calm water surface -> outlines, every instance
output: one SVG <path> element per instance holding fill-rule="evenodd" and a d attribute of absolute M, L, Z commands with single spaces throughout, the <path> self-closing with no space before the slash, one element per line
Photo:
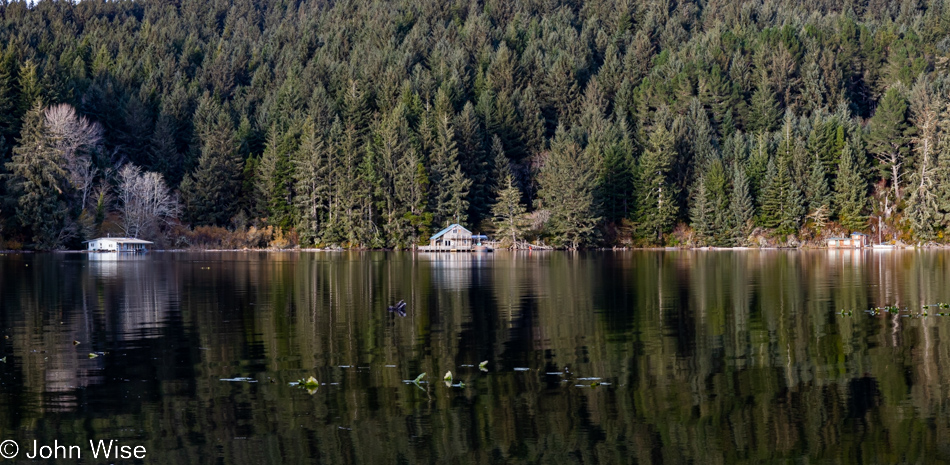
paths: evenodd
<path fill-rule="evenodd" d="M 105 254 L 0 254 L 0 398 L 0 438 L 18 441 L 21 460 L 33 444 L 82 444 L 83 462 L 94 463 L 87 442 L 110 439 L 147 448 L 145 463 L 408 463 L 932 463 L 950 460 L 950 318 L 922 305 L 950 302 L 950 251 L 869 251 L 640 251 L 617 253 L 571 253 L 420 255 L 393 253 L 157 253 L 109 260 Z M 290 383 L 311 376 L 322 384 L 311 393 Z M 408 303 L 406 318 L 388 312 L 386 307 L 402 299 Z M 871 314 L 863 310 L 889 304 L 904 310 Z M 453 372 L 453 386 L 442 382 L 445 371 Z M 422 383 L 409 382 L 425 371 Z"/>

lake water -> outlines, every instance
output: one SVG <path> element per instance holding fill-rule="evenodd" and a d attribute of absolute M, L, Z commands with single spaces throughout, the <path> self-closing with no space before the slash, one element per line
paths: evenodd
<path fill-rule="evenodd" d="M 950 302 L 950 251 L 635 251 L 594 253 L 557 252 L 419 255 L 387 252 L 306 253 L 302 252 L 153 253 L 131 257 L 78 254 L 0 254 L 0 439 L 17 441 L 21 461 L 38 445 L 78 445 L 83 461 L 95 464 L 88 441 L 112 440 L 146 449 L 145 463 L 485 464 L 490 463 L 930 463 L 950 460 L 950 320 L 950 309 L 922 306 Z M 400 299 L 408 304 L 405 318 L 386 310 Z M 320 383 L 311 391 L 291 383 L 312 376 Z"/>

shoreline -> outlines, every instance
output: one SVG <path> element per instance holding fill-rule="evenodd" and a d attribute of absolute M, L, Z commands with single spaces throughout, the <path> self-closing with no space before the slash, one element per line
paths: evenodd
<path fill-rule="evenodd" d="M 575 251 L 612 251 L 616 252 L 627 251 L 740 251 L 811 250 L 844 251 L 864 250 L 871 251 L 914 250 L 927 250 L 950 249 L 950 244 L 896 244 L 892 245 L 860 247 L 825 247 L 810 245 L 790 246 L 744 247 L 714 247 L 708 246 L 700 247 L 678 246 L 632 247 L 594 247 Z M 223 249 L 213 248 L 209 249 L 201 248 L 155 249 L 148 252 L 178 253 L 199 252 L 271 252 L 282 253 L 305 252 L 327 252 L 331 253 L 354 252 L 407 252 L 423 254 L 439 254 L 451 252 L 427 252 L 416 249 L 383 249 L 299 247 L 301 248 L 243 248 Z M 0 250 L 0 254 L 67 253 L 85 254 L 116 253 L 120 252 L 99 252 L 84 250 L 60 250 L 46 251 L 24 250 Z M 565 248 L 527 250 L 517 249 L 493 249 L 492 253 L 499 252 L 529 252 L 556 251 L 571 251 Z"/>

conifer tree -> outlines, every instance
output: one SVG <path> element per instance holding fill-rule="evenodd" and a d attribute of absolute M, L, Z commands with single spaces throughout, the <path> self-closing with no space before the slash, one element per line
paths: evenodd
<path fill-rule="evenodd" d="M 0 55 L 0 160 L 5 160 L 14 142 L 14 137 L 20 124 L 18 108 L 17 96 L 15 89 L 14 75 L 16 66 L 16 62 L 12 48 Z"/>
<path fill-rule="evenodd" d="M 730 200 L 729 211 L 732 245 L 744 245 L 745 239 L 750 232 L 752 220 L 754 216 L 754 206 L 752 198 L 750 194 L 748 181 L 744 169 L 737 164 L 733 166 L 732 175 L 732 194 Z"/>
<path fill-rule="evenodd" d="M 181 186 L 186 215 L 190 223 L 196 225 L 226 225 L 235 213 L 240 184 L 240 179 L 242 164 L 237 152 L 237 145 L 235 139 L 233 125 L 229 117 L 222 110 L 217 113 L 213 125 L 204 133 L 199 135 L 200 155 L 197 168 L 185 178 Z"/>
<path fill-rule="evenodd" d="M 432 208 L 435 224 L 441 226 L 447 225 L 451 223 L 467 224 L 469 204 L 467 199 L 472 181 L 466 178 L 458 161 L 458 152 L 455 140 L 454 131 L 447 116 L 437 121 L 435 146 L 433 151 L 430 155 L 432 192 Z"/>
<path fill-rule="evenodd" d="M 662 124 L 658 124 L 651 131 L 646 149 L 640 160 L 638 169 L 639 181 L 638 217 L 643 236 L 652 242 L 662 243 L 663 235 L 671 229 L 678 213 L 678 207 L 675 201 L 677 194 L 675 187 L 669 178 L 672 161 L 675 156 L 674 141 L 672 133 Z"/>
<path fill-rule="evenodd" d="M 835 184 L 835 200 L 838 219 L 841 224 L 850 229 L 857 230 L 863 229 L 867 224 L 867 217 L 864 212 L 867 205 L 867 184 L 861 173 L 863 169 L 848 143 L 842 151 L 841 159 Z"/>
<path fill-rule="evenodd" d="M 830 205 L 830 191 L 828 185 L 823 163 L 817 155 L 811 158 L 810 169 L 805 191 L 805 199 L 807 203 L 807 211 L 811 213 L 821 208 L 829 209 Z"/>
<path fill-rule="evenodd" d="M 18 144 L 13 150 L 13 156 L 6 166 L 9 173 L 9 187 L 16 200 L 16 215 L 21 225 L 30 232 L 34 247 L 39 250 L 51 250 L 60 248 L 77 233 L 69 209 L 69 200 L 67 196 L 71 190 L 63 156 L 56 148 L 56 140 L 45 127 L 43 109 L 38 100 L 29 112 L 25 115 Z"/>
<path fill-rule="evenodd" d="M 522 96 L 518 106 L 520 119 L 520 130 L 525 150 L 528 154 L 538 153 L 543 147 L 546 133 L 544 116 L 534 88 L 529 84 L 522 94 Z"/>
<path fill-rule="evenodd" d="M 770 175 L 762 195 L 760 212 L 762 225 L 774 229 L 776 233 L 783 235 L 792 234 L 797 231 L 804 213 L 803 199 L 793 180 L 787 162 L 781 159 L 769 163 L 769 171 Z"/>
<path fill-rule="evenodd" d="M 183 175 L 183 159 L 176 145 L 176 124 L 169 115 L 162 114 L 158 118 L 150 140 L 149 170 L 161 173 L 168 184 L 174 187 L 181 183 Z"/>
<path fill-rule="evenodd" d="M 19 108 L 19 113 L 24 114 L 29 111 L 35 106 L 36 102 L 44 102 L 44 87 L 41 81 L 40 71 L 37 64 L 34 60 L 29 59 L 22 62 L 17 73 L 18 78 Z"/>
<path fill-rule="evenodd" d="M 444 221 L 449 221 L 465 225 L 468 221 L 467 216 L 469 208 L 469 203 L 467 199 L 473 181 L 466 178 L 460 167 L 456 166 L 455 170 L 451 174 L 447 180 L 446 189 L 443 190 L 442 195 Z"/>
<path fill-rule="evenodd" d="M 689 150 L 691 154 L 694 176 L 698 176 L 712 164 L 714 160 L 718 159 L 718 148 L 715 143 L 713 129 L 706 112 L 698 98 L 693 98 L 690 102 L 688 123 L 688 140 L 690 144 Z"/>
<path fill-rule="evenodd" d="M 489 178 L 490 172 L 490 154 L 485 148 L 486 138 L 474 108 L 470 102 L 466 102 L 462 110 L 455 119 L 455 139 L 457 143 L 459 163 L 465 176 L 473 182 L 468 198 L 470 205 L 468 215 L 473 223 L 476 223 L 489 214 L 492 195 L 492 182 L 499 178 Z M 493 139 L 498 135 L 492 135 Z"/>
<path fill-rule="evenodd" d="M 911 229 L 916 237 L 921 240 L 928 241 L 934 238 L 934 225 L 938 215 L 937 190 L 935 159 L 937 128 L 938 123 L 935 109 L 936 103 L 932 101 L 929 91 L 925 91 L 925 96 L 914 112 L 913 119 L 918 132 L 913 139 L 916 165 L 911 173 L 908 186 L 910 192 L 907 204 L 906 215 Z"/>
<path fill-rule="evenodd" d="M 399 173 L 397 177 L 397 195 L 401 204 L 406 206 L 406 210 L 403 214 L 404 228 L 409 242 L 414 244 L 427 237 L 431 231 L 433 216 L 427 209 L 429 183 L 428 174 L 416 149 L 410 149 L 400 163 Z"/>
<path fill-rule="evenodd" d="M 493 219 L 496 226 L 496 235 L 500 238 L 510 239 L 514 247 L 522 233 L 522 217 L 527 210 L 521 202 L 521 193 L 514 181 L 514 178 L 510 171 L 503 177 L 496 190 L 496 199 L 492 209 Z"/>
<path fill-rule="evenodd" d="M 542 90 L 547 126 L 552 129 L 559 122 L 568 122 L 574 113 L 580 92 L 578 88 L 573 61 L 566 50 L 559 53 L 550 68 L 546 70 L 543 83 Z"/>
<path fill-rule="evenodd" d="M 309 244 L 316 244 L 322 239 L 324 226 L 328 223 L 331 197 L 337 180 L 331 174 L 334 154 L 317 131 L 313 119 L 305 122 L 300 146 L 293 157 L 293 171 L 294 195 L 293 202 L 296 212 L 296 225 L 302 241 Z"/>
<path fill-rule="evenodd" d="M 697 237 L 698 242 L 702 245 L 708 245 L 712 239 L 713 233 L 713 229 L 712 224 L 714 213 L 711 203 L 709 200 L 704 177 L 700 178 L 697 186 L 694 192 L 690 212 L 691 225 Z"/>
<path fill-rule="evenodd" d="M 602 174 L 599 181 L 599 190 L 605 218 L 609 221 L 618 222 L 629 216 L 633 206 L 631 202 L 634 190 L 633 181 L 633 172 L 634 166 L 632 142 L 628 139 L 623 139 L 609 145 L 604 152 Z"/>
<path fill-rule="evenodd" d="M 747 126 L 750 132 L 768 132 L 774 130 L 778 125 L 781 115 L 776 95 L 772 88 L 767 76 L 763 75 L 758 81 L 750 102 L 749 111 L 746 121 Z"/>
<path fill-rule="evenodd" d="M 885 93 L 869 122 L 870 132 L 867 137 L 869 151 L 874 155 L 878 162 L 878 168 L 883 176 L 886 176 L 894 195 L 895 202 L 900 201 L 904 175 L 908 160 L 909 144 L 914 129 L 907 122 L 908 105 L 899 87 L 891 87 Z"/>
<path fill-rule="evenodd" d="M 599 219 L 594 201 L 594 191 L 596 184 L 596 170 L 591 157 L 585 157 L 575 137 L 559 126 L 552 144 L 549 156 L 541 170 L 540 176 L 540 195 L 544 207 L 551 212 L 551 220 L 556 237 L 571 249 L 577 249 L 592 242 L 596 233 L 595 226 Z"/>
<path fill-rule="evenodd" d="M 406 118 L 406 107 L 401 102 L 378 123 L 372 135 L 371 155 L 372 161 L 371 169 L 364 170 L 364 181 L 375 190 L 373 197 L 382 221 L 384 236 L 379 237 L 390 246 L 396 245 L 396 241 L 405 229 L 401 223 L 406 206 L 401 204 L 396 193 L 396 184 L 400 174 L 400 166 L 409 149 L 409 130 Z"/>
<path fill-rule="evenodd" d="M 728 242 L 727 238 L 729 226 L 729 220 L 727 212 L 729 204 L 728 188 L 729 180 L 722 161 L 717 152 L 710 161 L 703 175 L 706 192 L 706 198 L 711 212 L 708 226 L 709 230 L 709 245 L 721 246 Z"/>
<path fill-rule="evenodd" d="M 293 208 L 294 198 L 293 185 L 293 154 L 297 149 L 297 132 L 291 129 L 280 131 L 274 124 L 269 131 L 264 152 L 261 157 L 257 172 L 256 181 L 257 200 L 260 204 L 258 209 L 267 217 L 270 224 L 286 229 L 292 226 L 294 222 Z"/>
<path fill-rule="evenodd" d="M 496 196 L 504 184 L 504 180 L 505 176 L 512 174 L 511 165 L 509 160 L 505 152 L 501 141 L 499 137 L 493 135 L 490 149 L 492 156 L 492 174 L 491 178 L 494 182 L 493 191 Z"/>
<path fill-rule="evenodd" d="M 936 217 L 937 224 L 945 228 L 950 226 L 950 102 L 946 102 L 943 107 L 937 123 L 938 133 L 938 140 L 936 150 L 934 176 L 936 198 L 935 200 L 938 210 Z"/>

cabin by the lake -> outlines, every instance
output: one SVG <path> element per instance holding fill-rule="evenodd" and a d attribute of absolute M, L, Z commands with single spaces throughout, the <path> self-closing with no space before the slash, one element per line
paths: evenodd
<path fill-rule="evenodd" d="M 145 252 L 149 246 L 153 245 L 153 242 L 135 238 L 117 237 L 108 237 L 87 241 L 87 250 L 91 252 Z"/>
<path fill-rule="evenodd" d="M 869 237 L 865 234 L 858 232 L 853 232 L 849 237 L 833 237 L 826 240 L 828 248 L 861 248 L 870 246 Z"/>

